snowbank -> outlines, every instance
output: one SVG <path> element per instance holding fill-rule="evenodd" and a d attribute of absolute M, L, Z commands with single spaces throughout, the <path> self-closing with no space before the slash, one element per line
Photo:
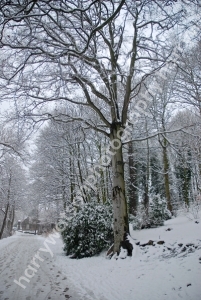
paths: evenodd
<path fill-rule="evenodd" d="M 198 259 L 201 257 L 201 221 L 195 224 L 195 220 L 190 220 L 185 217 L 177 217 L 177 218 L 167 221 L 163 227 L 138 231 L 132 231 L 131 236 L 142 244 L 150 240 L 154 241 L 155 246 L 135 247 L 134 252 L 134 256 L 131 258 L 115 260 L 107 260 L 104 252 L 100 256 L 75 260 L 70 259 L 64 255 L 61 250 L 62 243 L 61 239 L 54 247 L 55 255 L 57 264 L 61 270 L 73 284 L 81 299 L 92 300 L 135 300 L 173 300 L 181 299 L 188 300 L 201 300 L 201 260 Z M 157 244 L 158 240 L 166 242 L 161 245 Z"/>

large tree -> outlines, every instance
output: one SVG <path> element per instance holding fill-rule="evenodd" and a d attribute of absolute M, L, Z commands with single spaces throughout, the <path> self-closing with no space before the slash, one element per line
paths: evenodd
<path fill-rule="evenodd" d="M 114 253 L 119 253 L 121 246 L 126 248 L 131 255 L 131 248 L 129 243 L 125 243 L 129 229 L 128 222 L 127 203 L 125 193 L 124 164 L 121 137 L 127 124 L 130 103 L 135 100 L 146 78 L 161 68 L 168 61 L 173 49 L 166 45 L 166 32 L 170 30 L 180 21 L 184 11 L 179 5 L 163 6 L 175 1 L 156 1 L 144 0 L 134 1 L 130 0 L 120 1 L 109 0 L 105 1 L 75 1 L 54 1 L 40 0 L 38 1 L 9 1 L 2 1 L 1 8 L 1 38 L 0 45 L 3 49 L 1 78 L 5 81 L 5 86 L 1 88 L 7 98 L 14 93 L 20 117 L 26 117 L 31 122 L 36 122 L 50 118 L 63 122 L 80 121 L 84 130 L 90 128 L 103 134 L 110 139 L 113 175 Z M 85 113 L 83 118 L 77 109 L 64 115 L 59 113 L 52 115 L 48 112 L 48 105 L 53 102 L 62 100 L 75 106 L 80 106 Z M 96 116 L 95 120 L 91 118 L 92 112 Z M 134 111 L 132 117 L 136 116 Z M 157 61 L 157 66 L 153 63 Z"/>

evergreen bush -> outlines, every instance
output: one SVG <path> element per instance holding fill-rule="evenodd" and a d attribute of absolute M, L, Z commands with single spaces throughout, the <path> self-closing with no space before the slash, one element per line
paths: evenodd
<path fill-rule="evenodd" d="M 110 203 L 100 204 L 92 202 L 82 205 L 76 212 L 71 206 L 71 212 L 69 218 L 64 219 L 65 223 L 65 230 L 63 230 L 61 234 L 64 242 L 64 250 L 66 253 L 66 255 L 70 255 L 74 258 L 90 257 L 101 252 L 101 251 L 110 246 L 113 241 L 112 218 L 112 208 Z"/>

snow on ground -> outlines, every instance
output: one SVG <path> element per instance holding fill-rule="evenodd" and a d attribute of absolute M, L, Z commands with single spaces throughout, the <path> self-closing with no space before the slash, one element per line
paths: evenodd
<path fill-rule="evenodd" d="M 98 256 L 90 258 L 75 260 L 66 257 L 62 249 L 63 244 L 61 238 L 55 238 L 55 242 L 48 244 L 53 253 L 53 258 L 50 253 L 45 253 L 41 249 L 45 244 L 46 237 L 18 233 L 12 237 L 7 238 L 0 241 L 0 299 L 5 300 L 44 300 L 48 299 L 59 300 L 67 299 L 84 300 L 181 300 L 201 300 L 201 215 L 198 223 L 183 216 L 166 221 L 164 226 L 154 229 L 149 229 L 138 231 L 130 231 L 135 243 L 137 243 L 133 252 L 133 257 L 129 257 L 125 259 L 105 259 L 105 252 Z M 36 254 L 38 250 L 44 261 L 37 261 L 40 265 L 30 282 L 23 282 L 26 286 L 25 290 L 13 282 L 13 280 L 23 276 L 34 255 Z M 144 245 L 149 241 L 149 245 Z"/>
<path fill-rule="evenodd" d="M 201 219 L 198 224 L 194 222 L 197 220 L 189 220 L 186 216 L 181 216 L 165 222 L 164 226 L 157 228 L 131 232 L 132 237 L 141 245 L 146 243 L 150 240 L 154 241 L 154 245 L 140 246 L 135 247 L 133 256 L 126 259 L 110 260 L 105 258 L 105 252 L 99 256 L 77 260 L 70 259 L 64 255 L 61 250 L 61 240 L 54 246 L 55 262 L 63 274 L 66 274 L 68 280 L 80 296 L 80 299 L 93 300 L 174 300 L 180 299 L 187 300 L 201 300 Z M 158 241 L 164 241 L 164 244 L 157 244 Z"/>
<path fill-rule="evenodd" d="M 0 240 L 0 300 L 48 300 L 46 299 L 59 300 L 69 299 L 76 300 L 80 300 L 76 293 L 70 289 L 69 283 L 66 277 L 55 264 L 55 256 L 51 257 L 50 252 L 44 252 L 46 250 L 44 242 L 46 240 L 44 237 L 36 236 L 32 234 L 26 234 L 17 232 L 14 236 Z M 40 259 L 35 256 L 39 255 Z M 25 281 L 22 277 L 26 279 Z M 18 282 L 17 284 L 14 280 Z M 43 251 L 41 249 L 42 246 Z"/>

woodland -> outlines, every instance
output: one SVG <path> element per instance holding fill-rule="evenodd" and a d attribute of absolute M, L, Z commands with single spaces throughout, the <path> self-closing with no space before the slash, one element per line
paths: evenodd
<path fill-rule="evenodd" d="M 65 220 L 62 235 L 66 245 L 65 252 L 76 257 L 92 256 L 105 248 L 109 249 L 108 255 L 121 253 L 121 249 L 126 249 L 128 255 L 132 255 L 132 245 L 129 241 L 129 224 L 135 229 L 148 228 L 162 225 L 164 221 L 177 215 L 177 211 L 182 208 L 196 212 L 201 206 L 201 20 L 201 4 L 199 0 L 188 1 L 146 0 L 67 1 L 31 0 L 1 0 L 0 5 L 0 239 L 12 234 L 13 228 L 19 220 L 29 215 L 42 222 L 56 223 L 60 220 Z"/>

